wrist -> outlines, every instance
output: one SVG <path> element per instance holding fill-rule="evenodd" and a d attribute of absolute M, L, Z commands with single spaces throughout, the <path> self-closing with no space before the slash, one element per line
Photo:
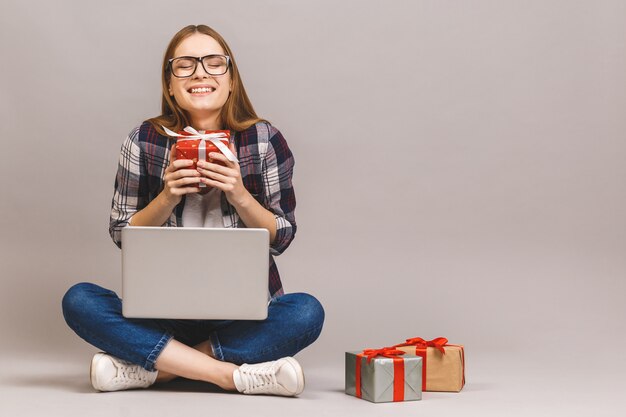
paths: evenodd
<path fill-rule="evenodd" d="M 244 190 L 240 196 L 233 197 L 230 203 L 234 206 L 237 211 L 244 210 L 250 207 L 256 201 L 248 191 L 244 187 Z"/>
<path fill-rule="evenodd" d="M 177 196 L 167 192 L 165 187 L 158 196 L 160 203 L 164 208 L 170 210 L 168 211 L 173 211 L 175 207 L 179 204 L 182 199 L 182 196 Z"/>

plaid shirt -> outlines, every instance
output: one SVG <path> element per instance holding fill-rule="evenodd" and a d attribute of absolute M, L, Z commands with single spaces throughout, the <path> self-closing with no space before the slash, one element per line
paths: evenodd
<path fill-rule="evenodd" d="M 295 209 L 296 204 L 292 181 L 294 158 L 283 136 L 276 128 L 265 122 L 260 122 L 243 131 L 235 133 L 231 139 L 235 143 L 244 186 L 261 205 L 274 214 L 276 222 L 276 237 L 270 248 L 269 291 L 272 296 L 283 295 L 283 289 L 279 274 L 272 255 L 280 255 L 290 244 L 296 234 Z M 171 146 L 175 143 L 175 139 L 159 135 L 149 122 L 145 122 L 132 131 L 122 145 L 112 204 L 109 229 L 110 235 L 117 246 L 121 248 L 121 229 L 126 226 L 133 215 L 144 208 L 162 191 L 164 171 L 168 165 Z M 239 217 L 235 209 L 222 192 L 221 205 L 224 225 L 229 228 L 246 227 Z M 185 201 L 185 196 L 175 208 L 163 227 L 183 227 L 182 217 Z"/>

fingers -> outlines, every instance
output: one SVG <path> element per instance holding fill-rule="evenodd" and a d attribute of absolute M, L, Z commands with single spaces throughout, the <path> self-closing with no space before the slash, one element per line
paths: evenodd
<path fill-rule="evenodd" d="M 176 143 L 174 143 L 170 149 L 169 162 L 165 172 L 169 172 L 174 171 L 179 168 L 181 163 L 176 160 Z"/>
<path fill-rule="evenodd" d="M 226 176 L 235 176 L 239 171 L 236 166 L 224 166 L 216 163 L 212 163 L 207 161 L 198 161 L 197 165 L 198 171 L 203 172 L 211 171 L 219 173 Z M 230 163 L 223 155 L 219 154 L 221 156 L 228 162 Z M 217 160 L 219 158 L 211 158 Z"/>
<path fill-rule="evenodd" d="M 201 179 L 201 182 L 205 184 L 214 188 L 220 189 L 222 191 L 227 193 L 233 190 L 235 186 L 234 183 L 226 183 L 218 181 L 213 180 L 205 177 Z"/>
<path fill-rule="evenodd" d="M 170 193 L 176 195 L 180 195 L 199 192 L 201 189 L 198 185 L 203 184 L 212 186 L 227 192 L 237 188 L 237 184 L 240 179 L 241 175 L 238 163 L 229 161 L 222 153 L 216 152 L 211 152 L 208 156 L 214 163 L 203 160 L 197 162 L 197 169 L 193 169 L 194 161 L 187 159 L 180 159 L 176 160 L 176 149 L 174 144 L 170 152 L 170 163 L 165 172 L 164 179 L 165 185 Z M 232 153 L 236 155 L 236 148 L 232 143 L 228 145 Z"/>
<path fill-rule="evenodd" d="M 194 163 L 192 160 L 186 159 L 176 159 L 176 144 L 173 144 L 170 150 L 169 164 L 165 171 L 164 180 L 165 186 L 172 195 L 181 196 L 186 194 L 197 193 L 201 190 L 199 187 L 201 174 L 196 169 L 185 169 L 192 167 Z"/>
<path fill-rule="evenodd" d="M 190 187 L 171 188 L 170 191 L 173 195 L 181 196 L 187 194 L 197 193 L 201 191 L 202 190 L 198 187 L 194 187 L 188 186 Z"/>
<path fill-rule="evenodd" d="M 201 181 L 201 177 L 183 177 L 178 179 L 170 177 L 165 180 L 168 187 L 173 188 L 185 187 L 191 185 L 197 186 Z"/>
<path fill-rule="evenodd" d="M 169 160 L 169 164 L 166 169 L 166 172 L 174 172 L 182 168 L 191 167 L 194 162 L 189 159 L 176 159 L 177 153 L 176 148 L 176 144 L 173 144 L 170 150 Z"/>
<path fill-rule="evenodd" d="M 176 143 L 174 143 L 171 148 L 170 151 L 170 155 L 169 162 L 171 166 L 174 161 L 175 161 L 176 157 Z"/>
<path fill-rule="evenodd" d="M 223 163 L 228 167 L 234 168 L 237 164 L 237 162 L 231 161 L 224 155 L 221 153 L 215 152 L 211 152 L 208 156 L 213 160 L 219 161 Z M 233 151 L 235 146 L 231 144 L 231 152 L 232 150 L 235 156 L 237 154 Z"/>
<path fill-rule="evenodd" d="M 187 168 L 192 166 L 193 165 L 193 161 L 188 159 L 180 159 L 170 162 L 170 165 L 165 169 L 169 172 L 174 172 L 183 168 Z"/>
<path fill-rule="evenodd" d="M 189 160 L 176 160 L 166 170 L 164 177 L 164 183 L 170 193 L 174 195 L 181 195 L 199 191 L 200 177 L 203 175 L 194 169 L 185 169 L 193 165 L 193 161 Z"/>
<path fill-rule="evenodd" d="M 203 174 L 204 174 L 204 178 L 201 179 L 202 181 L 207 178 L 214 179 L 212 180 L 218 181 L 225 184 L 232 184 L 236 183 L 236 178 L 232 176 L 223 175 L 219 173 L 213 171 L 201 169 L 202 168 L 198 168 L 199 172 Z"/>
<path fill-rule="evenodd" d="M 193 169 L 180 169 L 173 171 L 169 172 L 164 176 L 164 180 L 175 180 L 186 177 L 198 177 L 202 176 L 197 170 Z"/>
<path fill-rule="evenodd" d="M 208 185 L 216 187 L 226 192 L 233 190 L 241 180 L 240 176 L 240 172 L 232 169 L 225 169 L 225 168 L 215 164 L 210 164 L 226 170 L 226 175 L 220 173 L 215 171 L 199 168 L 198 170 L 203 176 L 200 181 Z"/>
<path fill-rule="evenodd" d="M 164 177 L 165 186 L 167 187 L 172 194 L 179 195 L 185 194 L 187 192 L 179 192 L 176 190 L 182 189 L 193 188 L 197 188 L 200 183 L 200 179 L 201 175 L 198 171 L 191 169 L 182 169 L 173 172 L 167 173 Z"/>

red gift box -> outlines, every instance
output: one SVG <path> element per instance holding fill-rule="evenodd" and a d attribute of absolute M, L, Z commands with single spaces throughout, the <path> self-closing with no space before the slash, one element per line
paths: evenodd
<path fill-rule="evenodd" d="M 197 164 L 198 160 L 203 160 L 225 166 L 224 162 L 214 160 L 208 156 L 212 152 L 222 153 L 217 146 L 207 139 L 198 139 L 194 138 L 186 139 L 180 136 L 175 145 L 176 151 L 176 160 L 183 159 L 188 159 L 193 161 L 193 165 L 191 169 L 197 169 Z M 230 142 L 230 130 L 212 130 L 199 133 L 209 135 L 215 135 L 218 140 L 228 147 Z M 180 131 L 178 135 L 185 136 L 194 136 L 193 134 L 185 131 Z"/>

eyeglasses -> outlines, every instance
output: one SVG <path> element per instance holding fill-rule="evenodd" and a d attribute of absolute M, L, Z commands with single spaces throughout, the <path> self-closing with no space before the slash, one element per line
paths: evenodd
<path fill-rule="evenodd" d="M 198 63 L 201 63 L 204 71 L 210 75 L 215 76 L 223 75 L 227 72 L 230 65 L 230 56 L 213 54 L 200 57 L 185 56 L 169 59 L 168 62 L 170 69 L 173 75 L 178 78 L 184 78 L 191 77 L 196 72 Z"/>

